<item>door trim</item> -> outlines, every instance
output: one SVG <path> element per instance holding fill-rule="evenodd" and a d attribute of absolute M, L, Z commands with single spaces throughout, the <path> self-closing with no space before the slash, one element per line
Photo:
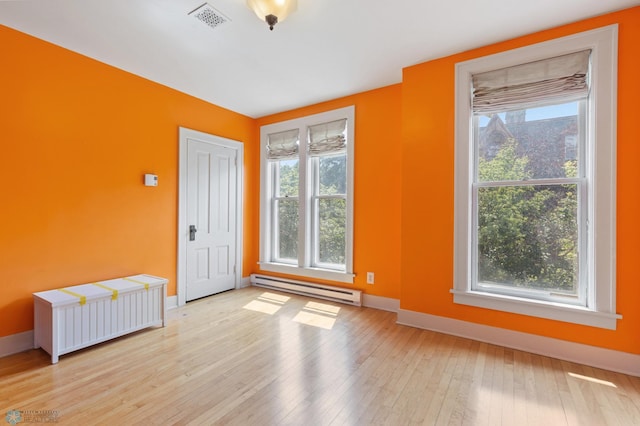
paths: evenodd
<path fill-rule="evenodd" d="M 177 291 L 178 307 L 186 304 L 186 293 L 187 271 L 186 263 L 187 255 L 188 226 L 187 221 L 187 177 L 188 165 L 187 161 L 188 139 L 196 139 L 200 142 L 221 146 L 235 150 L 237 157 L 236 178 L 237 189 L 236 194 L 236 221 L 237 221 L 235 242 L 236 246 L 236 268 L 234 273 L 235 289 L 242 287 L 242 277 L 243 249 L 242 245 L 243 237 L 243 186 L 244 164 L 244 144 L 240 142 L 186 128 L 179 127 L 179 178 L 178 195 L 179 199 L 177 237 L 178 250 L 177 271 Z"/>

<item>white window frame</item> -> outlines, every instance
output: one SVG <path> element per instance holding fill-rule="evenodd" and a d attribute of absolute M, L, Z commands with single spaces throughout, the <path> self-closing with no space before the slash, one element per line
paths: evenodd
<path fill-rule="evenodd" d="M 294 200 L 300 203 L 300 196 L 276 196 L 272 195 L 269 205 L 270 214 L 272 218 L 270 223 L 273 231 L 271 238 L 270 249 L 273 254 L 274 262 L 278 263 L 295 265 L 297 264 L 296 260 L 283 258 L 278 256 L 277 248 L 279 244 L 278 236 L 280 235 L 278 228 L 278 222 L 274 216 L 274 212 L 276 209 L 274 201 L 280 202 L 283 201 Z M 279 170 L 274 163 L 269 165 L 273 168 L 270 172 L 273 177 L 271 180 L 271 194 L 275 194 L 276 190 L 276 186 L 279 179 Z"/>
<path fill-rule="evenodd" d="M 311 246 L 313 245 L 311 264 L 317 268 L 332 270 L 339 270 L 344 269 L 339 265 L 321 262 L 319 258 L 319 250 L 320 240 L 319 229 L 320 225 L 319 220 L 319 205 L 321 200 L 340 199 L 345 200 L 345 205 L 348 199 L 348 188 L 346 194 L 320 195 L 320 159 L 324 156 L 315 156 L 310 159 L 311 181 L 312 189 L 310 193 L 311 202 L 310 203 L 311 214 L 312 234 Z M 333 155 L 326 155 L 327 158 Z M 348 152 L 346 156 L 348 162 Z"/>
<path fill-rule="evenodd" d="M 261 270 L 353 284 L 355 275 L 353 271 L 353 213 L 354 191 L 354 146 L 355 106 L 347 107 L 263 126 L 260 131 L 261 151 L 260 200 L 260 265 Z M 312 201 L 314 181 L 313 162 L 306 149 L 308 138 L 308 127 L 347 118 L 347 143 L 346 147 L 347 169 L 345 266 L 344 270 L 338 270 L 328 265 L 313 267 L 312 250 L 313 214 Z M 278 262 L 273 260 L 274 226 L 270 204 L 273 197 L 273 181 L 270 175 L 270 165 L 267 156 L 267 142 L 269 134 L 296 129 L 300 130 L 299 169 L 299 177 L 300 181 L 298 198 L 300 207 L 300 220 L 298 236 L 298 244 L 299 256 L 297 264 Z"/>
<path fill-rule="evenodd" d="M 617 86 L 617 24 L 456 64 L 456 110 L 454 206 L 454 279 L 452 291 L 454 303 L 597 327 L 615 330 L 619 316 L 616 312 L 615 214 L 616 204 L 616 128 Z M 471 100 L 472 75 L 580 51 L 591 48 L 591 86 L 588 102 L 587 155 L 586 168 L 588 207 L 586 213 L 589 223 L 586 258 L 587 290 L 587 306 L 577 306 L 554 301 L 536 300 L 522 296 L 497 294 L 473 290 L 473 273 L 472 256 L 474 232 L 472 228 L 474 221 L 472 189 L 474 157 Z"/>
<path fill-rule="evenodd" d="M 569 297 L 558 292 L 534 289 L 529 287 L 518 287 L 493 283 L 480 283 L 478 277 L 478 264 L 472 260 L 479 258 L 477 233 L 472 236 L 472 258 L 471 289 L 483 293 L 493 293 L 549 302 L 558 302 L 569 305 L 586 306 L 589 298 L 587 294 L 588 283 L 585 279 L 588 275 L 587 269 L 588 235 L 587 223 L 588 219 L 586 212 L 580 206 L 588 205 L 589 197 L 587 193 L 588 181 L 586 174 L 585 160 L 586 136 L 582 130 L 585 129 L 587 111 L 585 98 L 576 101 L 578 113 L 577 120 L 580 131 L 576 147 L 580 155 L 577 161 L 578 171 L 577 176 L 567 177 L 555 176 L 529 179 L 525 181 L 514 181 L 506 180 L 488 181 L 474 180 L 472 175 L 472 207 L 473 229 L 479 229 L 478 223 L 479 207 L 479 193 L 481 189 L 488 188 L 511 187 L 521 187 L 534 188 L 538 186 L 575 185 L 578 204 L 577 218 L 578 246 L 578 291 L 573 295 Z M 479 174 L 478 166 L 479 162 L 478 144 L 476 139 L 474 146 L 475 150 L 470 167 L 475 175 Z M 474 132 L 479 132 L 478 124 L 479 118 L 476 114 L 472 120 Z M 478 139 L 478 133 L 475 133 L 474 138 Z"/>

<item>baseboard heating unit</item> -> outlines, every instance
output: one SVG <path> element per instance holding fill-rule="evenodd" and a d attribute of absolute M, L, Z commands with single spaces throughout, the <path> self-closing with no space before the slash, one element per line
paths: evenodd
<path fill-rule="evenodd" d="M 252 285 L 264 288 L 293 293 L 357 306 L 361 306 L 362 292 L 358 290 L 330 286 L 313 283 L 263 275 L 251 274 L 251 281 Z"/>

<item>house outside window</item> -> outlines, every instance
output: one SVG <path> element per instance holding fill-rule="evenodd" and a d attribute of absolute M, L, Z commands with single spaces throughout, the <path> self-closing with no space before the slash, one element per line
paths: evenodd
<path fill-rule="evenodd" d="M 261 127 L 261 220 L 260 267 L 264 270 L 343 282 L 352 283 L 354 275 L 352 269 L 353 223 L 354 106 Z"/>
<path fill-rule="evenodd" d="M 578 143 L 577 135 L 573 134 L 565 136 L 564 140 L 565 144 L 565 161 L 572 161 L 577 160 L 577 150 L 578 146 L 577 141 Z"/>
<path fill-rule="evenodd" d="M 463 304 L 612 329 L 620 316 L 615 313 L 615 160 L 616 27 L 613 26 L 458 64 L 456 70 L 456 155 L 454 263 L 454 302 Z"/>

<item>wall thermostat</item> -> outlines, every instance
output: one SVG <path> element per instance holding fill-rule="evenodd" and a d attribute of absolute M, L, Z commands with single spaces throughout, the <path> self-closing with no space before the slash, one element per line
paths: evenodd
<path fill-rule="evenodd" d="M 158 186 L 158 176 L 154 174 L 145 174 L 144 177 L 144 182 L 145 186 Z"/>

